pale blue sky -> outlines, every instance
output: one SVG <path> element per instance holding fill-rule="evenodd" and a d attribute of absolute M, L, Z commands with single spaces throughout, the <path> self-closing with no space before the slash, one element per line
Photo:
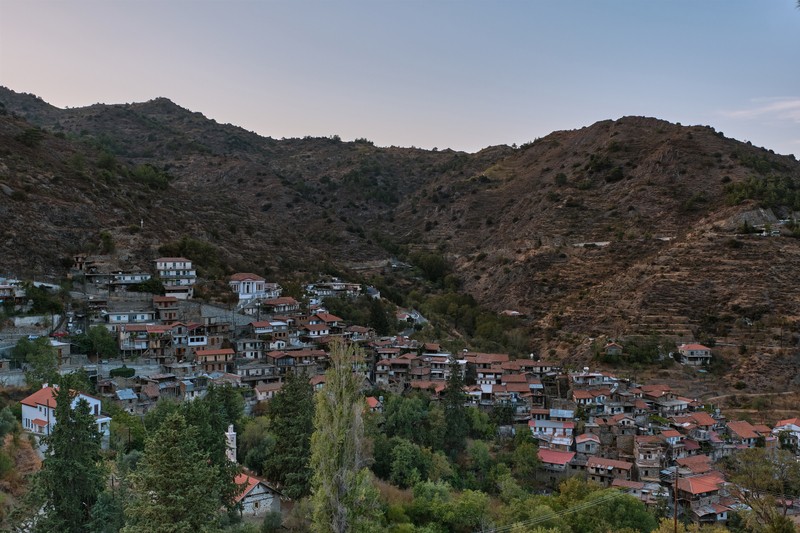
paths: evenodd
<path fill-rule="evenodd" d="M 17 91 L 30 92 L 59 107 L 144 101 L 161 95 L 223 123 L 232 123 L 274 138 L 339 134 L 344 140 L 366 137 L 381 145 L 451 148 L 472 151 L 494 144 L 523 143 L 555 130 L 579 128 L 600 120 L 628 115 L 647 115 L 685 124 L 708 124 L 730 136 L 786 154 L 800 155 L 800 13 L 796 0 L 436 1 L 128 1 L 58 1 L 0 0 L 0 83 Z"/>

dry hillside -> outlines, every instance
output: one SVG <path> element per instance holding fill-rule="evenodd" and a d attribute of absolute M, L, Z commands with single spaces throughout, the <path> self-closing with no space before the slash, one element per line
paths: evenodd
<path fill-rule="evenodd" d="M 114 243 L 113 255 L 120 261 L 146 267 L 161 246 L 187 237 L 211 245 L 201 271 L 217 278 L 238 269 L 273 275 L 381 264 L 393 256 L 420 249 L 443 254 L 466 291 L 491 310 L 515 309 L 526 313 L 534 340 L 531 349 L 582 359 L 578 347 L 590 335 L 663 334 L 679 340 L 699 336 L 737 347 L 746 344 L 749 357 L 732 359 L 731 379 L 782 368 L 786 385 L 798 381 L 796 366 L 787 365 L 783 349 L 797 347 L 800 324 L 800 241 L 778 220 L 799 216 L 800 204 L 800 162 L 729 138 L 707 126 L 682 126 L 651 118 L 630 117 L 600 122 L 578 130 L 557 132 L 518 148 L 497 145 L 474 154 L 376 146 L 366 140 L 343 142 L 337 138 L 271 139 L 208 119 L 162 98 L 143 103 L 58 109 L 33 96 L 0 88 L 0 215 L 5 222 L 0 232 L 0 270 L 18 275 L 60 276 L 73 252 Z M 765 237 L 741 233 L 746 224 L 780 228 L 780 236 Z"/>

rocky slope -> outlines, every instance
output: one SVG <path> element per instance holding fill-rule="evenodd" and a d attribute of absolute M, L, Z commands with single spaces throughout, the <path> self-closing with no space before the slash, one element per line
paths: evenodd
<path fill-rule="evenodd" d="M 685 338 L 703 335 L 769 350 L 796 343 L 800 322 L 800 243 L 784 226 L 780 237 L 740 235 L 743 224 L 775 224 L 800 206 L 800 163 L 729 138 L 707 126 L 683 126 L 640 116 L 600 122 L 580 130 L 556 132 L 521 147 L 494 146 L 474 154 L 374 146 L 369 141 L 343 142 L 335 138 L 268 139 L 231 125 L 217 123 L 162 98 L 139 104 L 103 105 L 61 110 L 35 97 L 0 88 L 5 114 L 0 119 L 0 216 L 6 222 L 0 230 L 0 269 L 18 275 L 60 275 L 74 251 L 103 247 L 102 231 L 110 235 L 118 259 L 146 267 L 161 245 L 187 237 L 211 244 L 214 257 L 205 268 L 211 276 L 242 269 L 271 274 L 380 264 L 398 252 L 424 250 L 443 254 L 467 291 L 492 310 L 515 309 L 526 313 L 540 346 L 566 356 L 585 335 L 653 333 Z M 781 324 L 785 330 L 782 342 L 774 339 Z"/>

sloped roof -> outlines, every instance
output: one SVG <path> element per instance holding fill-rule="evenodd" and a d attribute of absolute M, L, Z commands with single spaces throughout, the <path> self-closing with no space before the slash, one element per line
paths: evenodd
<path fill-rule="evenodd" d="M 281 494 L 267 482 L 258 478 L 248 475 L 245 473 L 241 473 L 236 476 L 235 481 L 236 485 L 240 487 L 240 491 L 234 499 L 237 503 L 244 499 L 254 488 L 260 484 L 267 488 L 270 491 L 277 494 Z"/>
<path fill-rule="evenodd" d="M 678 347 L 680 349 L 679 350 L 710 351 L 710 348 L 700 344 L 683 344 Z"/>
<path fill-rule="evenodd" d="M 754 439 L 758 437 L 758 435 L 754 430 L 753 426 L 749 422 L 745 421 L 732 421 L 727 424 L 729 431 L 733 433 L 740 438 L 745 439 Z"/>
<path fill-rule="evenodd" d="M 57 404 L 55 394 L 58 388 L 47 386 L 41 388 L 19 402 L 23 404 L 32 407 L 36 407 L 39 405 L 55 408 Z M 98 399 L 85 393 L 81 393 L 71 390 L 70 393 L 73 398 L 78 395 L 97 400 Z"/>
<path fill-rule="evenodd" d="M 266 281 L 263 277 L 253 273 L 237 273 L 231 276 L 230 281 Z"/>
<path fill-rule="evenodd" d="M 600 443 L 600 439 L 598 436 L 591 433 L 586 433 L 579 435 L 575 439 L 575 443 L 580 444 L 589 441 Z"/>
<path fill-rule="evenodd" d="M 784 426 L 793 425 L 800 427 L 800 418 L 797 417 L 778 421 L 775 427 L 780 427 Z"/>
<path fill-rule="evenodd" d="M 718 472 L 712 472 L 704 475 L 682 478 L 678 478 L 677 483 L 678 489 L 694 495 L 717 491 L 723 480 L 721 476 Z"/>
<path fill-rule="evenodd" d="M 568 452 L 553 450 L 539 449 L 537 453 L 539 458 L 543 463 L 565 465 L 571 461 L 575 457 L 576 453 L 574 452 Z"/>
<path fill-rule="evenodd" d="M 587 462 L 587 467 L 606 468 L 615 468 L 623 470 L 630 470 L 634 464 L 629 462 L 597 457 L 590 457 Z"/>

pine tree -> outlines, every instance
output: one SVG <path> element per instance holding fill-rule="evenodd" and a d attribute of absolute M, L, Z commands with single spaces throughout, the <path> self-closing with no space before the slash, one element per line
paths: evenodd
<path fill-rule="evenodd" d="M 469 427 L 465 404 L 466 398 L 463 390 L 464 382 L 460 364 L 455 357 L 451 356 L 449 367 L 450 373 L 443 396 L 443 406 L 445 415 L 446 427 L 444 438 L 444 450 L 453 458 L 465 448 Z"/>
<path fill-rule="evenodd" d="M 182 533 L 215 531 L 221 505 L 218 482 L 219 466 L 211 463 L 208 454 L 199 449 L 197 429 L 189 425 L 182 414 L 176 413 L 169 416 L 163 425 L 148 439 L 143 456 L 136 471 L 130 477 L 134 494 L 125 507 L 126 526 L 122 529 L 122 533 L 136 533 L 144 531 L 152 533 Z"/>
<path fill-rule="evenodd" d="M 64 376 L 55 393 L 55 424 L 50 435 L 44 438 L 47 449 L 38 481 L 45 497 L 44 514 L 36 520 L 36 531 L 84 532 L 91 517 L 91 512 L 104 485 L 105 477 L 101 454 L 101 438 L 89 405 L 85 400 L 80 400 L 72 407 L 75 393 L 71 386 L 73 380 L 72 376 Z"/>
<path fill-rule="evenodd" d="M 263 466 L 265 474 L 270 480 L 281 484 L 286 495 L 293 499 L 305 496 L 310 492 L 311 471 L 309 466 L 311 438 L 314 428 L 314 409 L 313 390 L 305 373 L 298 375 L 293 372 L 289 372 L 282 388 L 271 401 L 269 407 L 270 428 L 275 440 L 279 444 L 266 459 Z"/>
<path fill-rule="evenodd" d="M 343 533 L 349 531 L 362 531 L 377 518 L 379 512 L 377 492 L 372 483 L 365 459 L 362 413 L 364 409 L 364 402 L 359 391 L 362 374 L 353 370 L 353 365 L 360 366 L 362 361 L 360 352 L 354 347 L 345 347 L 340 341 L 333 345 L 330 355 L 331 367 L 326 374 L 326 382 L 322 390 L 317 394 L 314 421 L 315 430 L 311 442 L 311 464 L 313 475 L 314 531 L 322 533 Z"/>
<path fill-rule="evenodd" d="M 183 404 L 181 410 L 187 423 L 196 430 L 196 439 L 199 450 L 207 455 L 212 465 L 216 466 L 216 491 L 223 505 L 231 512 L 235 506 L 235 497 L 240 492 L 235 483 L 235 477 L 240 472 L 237 464 L 226 459 L 227 445 L 225 439 L 225 434 L 230 424 L 234 424 L 241 417 L 243 409 L 243 399 L 231 386 L 216 387 L 212 385 L 204 398 Z"/>

